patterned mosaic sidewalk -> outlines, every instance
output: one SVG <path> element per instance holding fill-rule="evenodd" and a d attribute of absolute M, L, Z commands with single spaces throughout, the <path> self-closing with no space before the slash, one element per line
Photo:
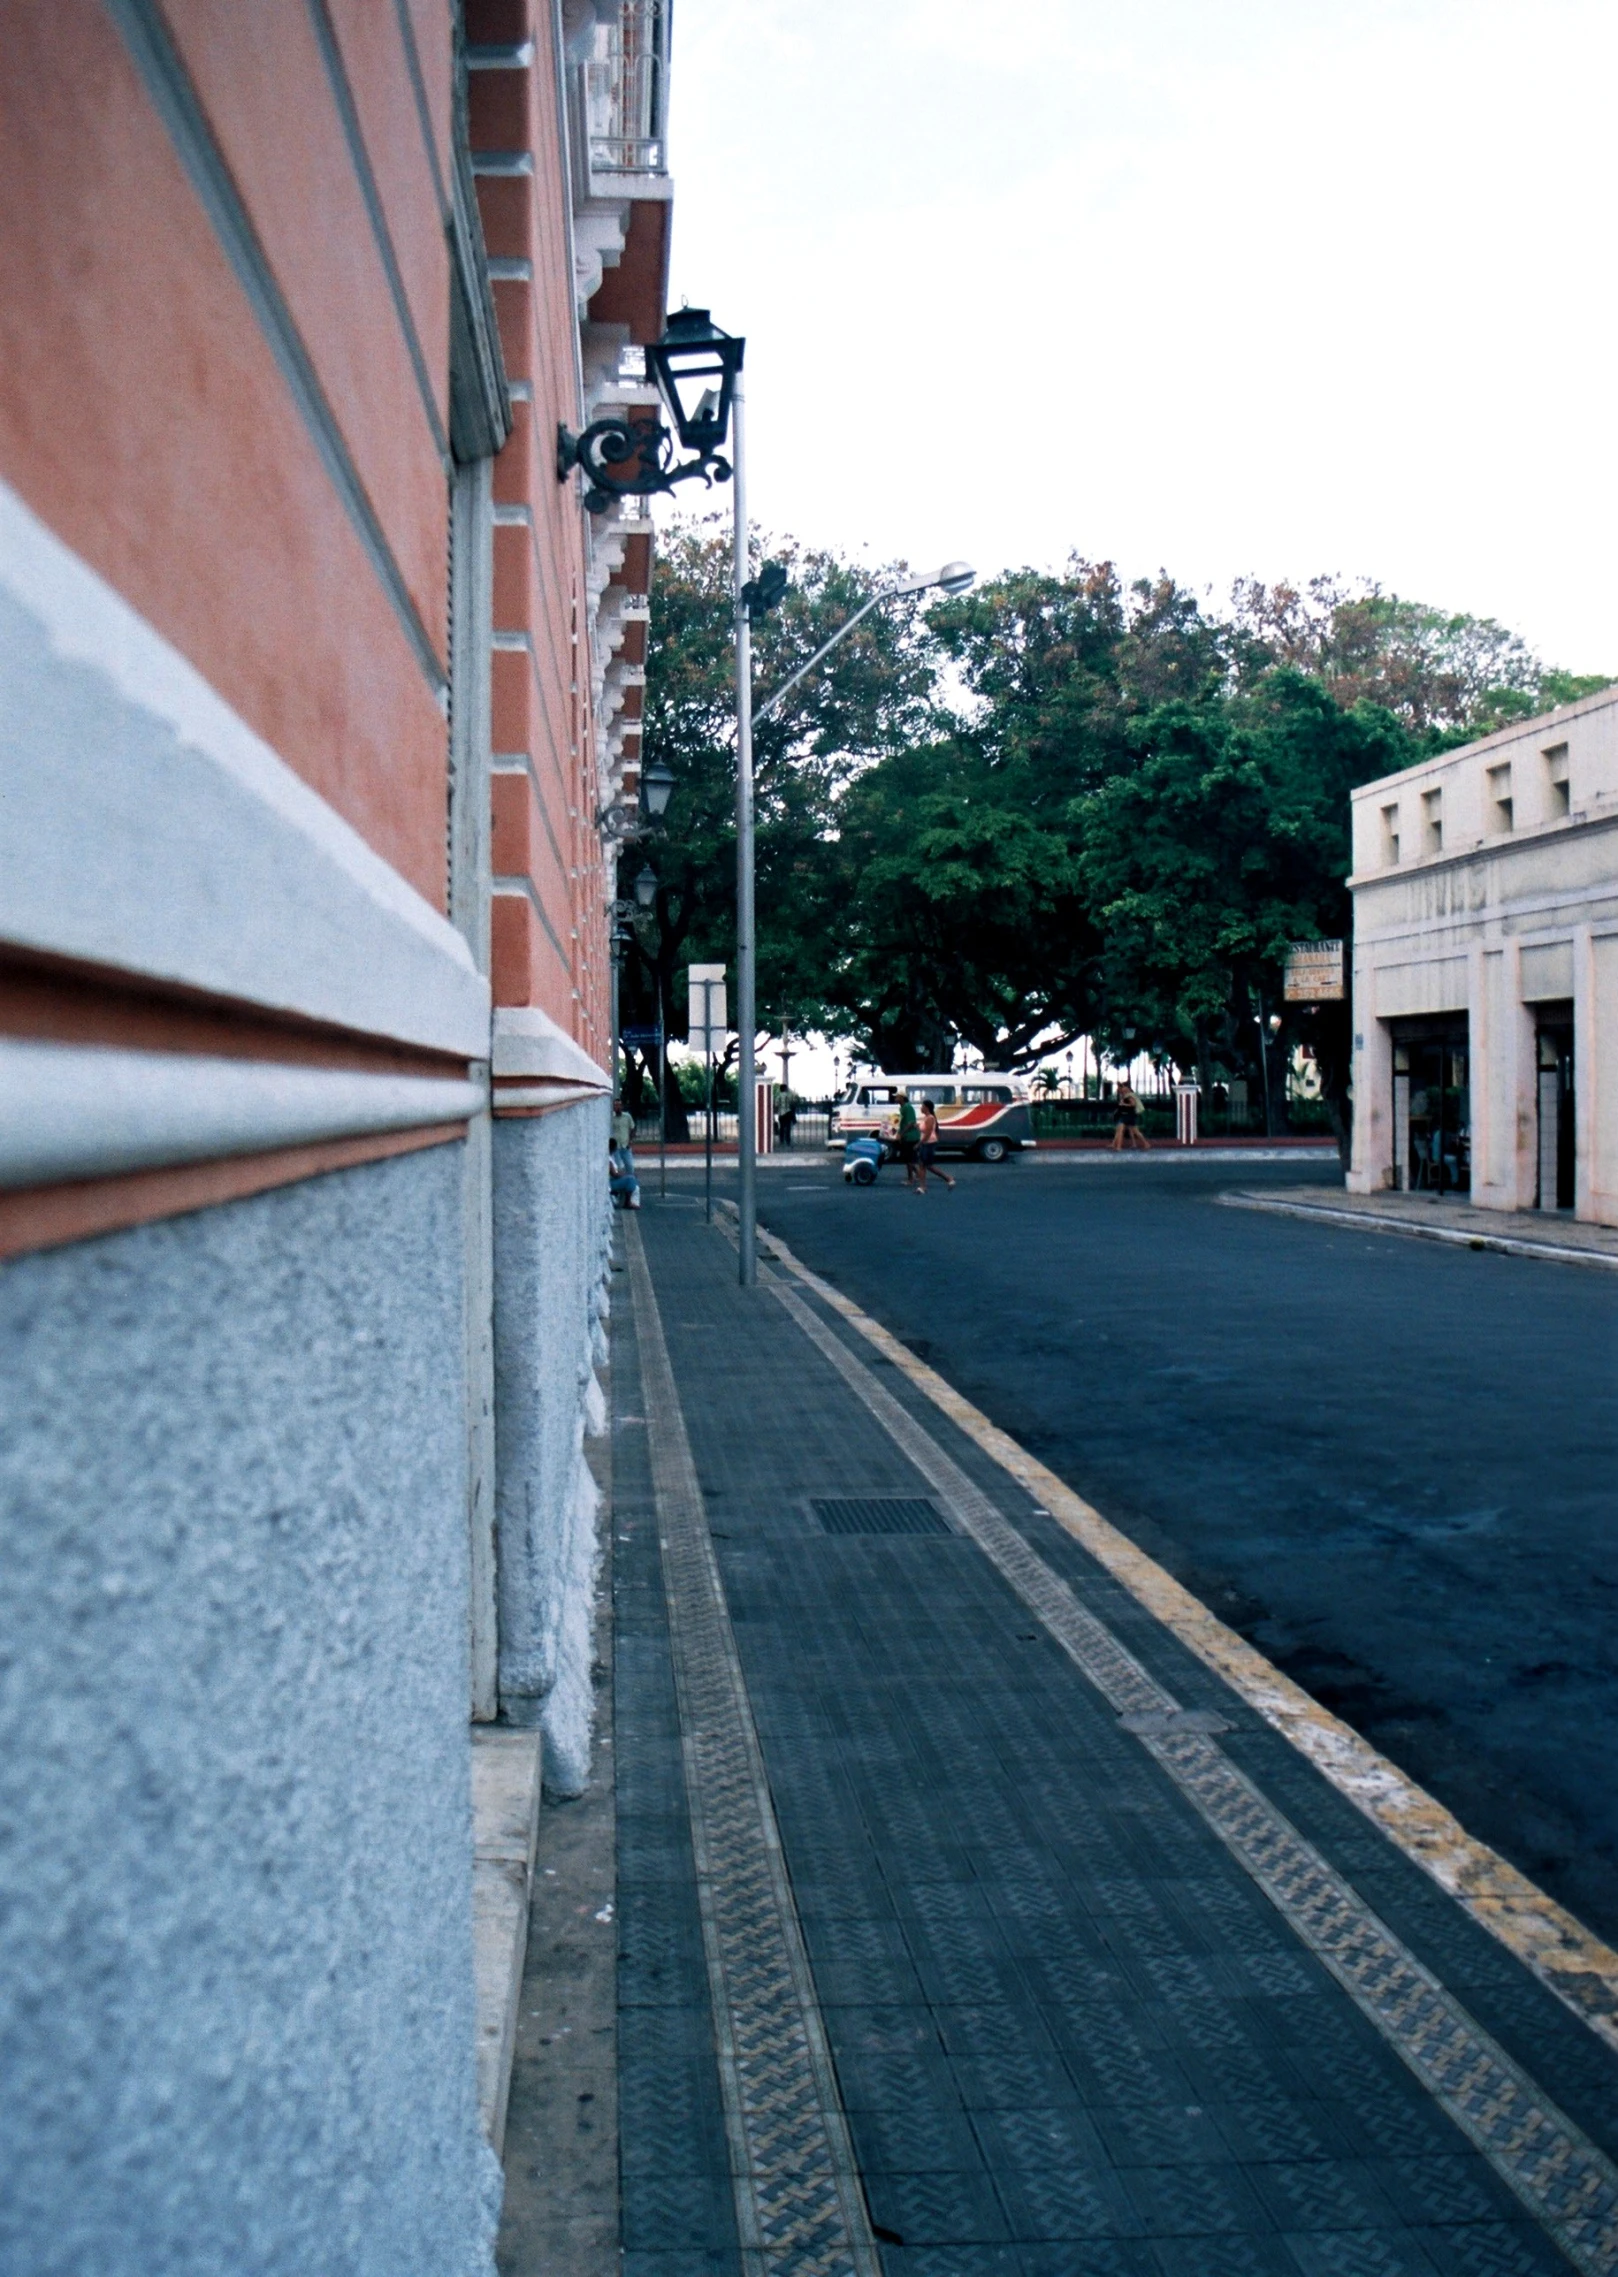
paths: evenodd
<path fill-rule="evenodd" d="M 800 1292 L 738 1291 L 732 1254 L 691 1207 L 642 1211 L 646 1278 L 616 1354 L 620 2073 L 625 2269 L 640 2276 L 867 2270 L 874 2247 L 890 2277 L 1066 2277 L 1066 2272 L 1491 2272 L 1618 2268 L 1618 2060 L 1118 1588 L 967 1441 Z"/>

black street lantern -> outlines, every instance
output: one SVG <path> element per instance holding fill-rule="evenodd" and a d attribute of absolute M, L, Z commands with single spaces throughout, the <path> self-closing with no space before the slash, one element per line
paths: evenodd
<path fill-rule="evenodd" d="M 746 342 L 715 327 L 707 310 L 685 308 L 668 315 L 662 337 L 645 350 L 648 375 L 654 380 L 675 422 L 682 445 L 706 461 L 712 459 L 727 439 L 737 374 L 742 367 Z"/>
<path fill-rule="evenodd" d="M 641 788 L 648 817 L 653 820 L 660 820 L 667 811 L 676 779 L 672 771 L 662 761 L 655 761 L 641 773 Z"/>
<path fill-rule="evenodd" d="M 732 468 L 719 453 L 728 433 L 737 375 L 742 367 L 745 341 L 714 327 L 706 310 L 683 309 L 668 316 L 663 336 L 645 349 L 647 367 L 673 418 L 680 442 L 696 456 L 678 465 L 673 462 L 673 436 L 648 412 L 597 419 L 576 438 L 564 425 L 558 427 L 557 475 L 563 481 L 576 465 L 586 475 L 585 506 L 593 515 L 606 512 L 618 498 L 668 492 L 684 480 L 727 481 Z"/>
<path fill-rule="evenodd" d="M 642 868 L 633 881 L 633 892 L 636 903 L 641 910 L 649 911 L 655 904 L 659 881 L 656 873 L 649 864 Z"/>

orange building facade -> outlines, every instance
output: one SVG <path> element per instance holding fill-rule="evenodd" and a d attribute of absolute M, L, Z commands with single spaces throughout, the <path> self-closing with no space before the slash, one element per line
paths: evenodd
<path fill-rule="evenodd" d="M 557 468 L 557 430 L 649 399 L 635 350 L 662 330 L 669 234 L 666 0 L 64 0 L 9 9 L 0 105 L 0 1058 L 0 1551 L 14 1580 L 0 1691 L 1 1965 L 0 2264 L 44 2270 L 489 2270 L 504 2083 L 480 2072 L 471 1798 L 483 1732 L 564 1793 L 586 1776 L 597 1499 L 587 1459 L 608 1300 L 606 1175 L 615 853 L 637 798 L 652 525 L 631 500 L 593 519 Z"/>

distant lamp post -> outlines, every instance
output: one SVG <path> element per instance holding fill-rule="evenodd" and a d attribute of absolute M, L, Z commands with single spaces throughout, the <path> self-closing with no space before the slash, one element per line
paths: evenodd
<path fill-rule="evenodd" d="M 642 868 L 633 881 L 633 893 L 637 907 L 643 911 L 650 911 L 655 904 L 659 881 L 656 873 L 648 863 Z"/>
<path fill-rule="evenodd" d="M 662 337 L 645 348 L 646 365 L 672 418 L 681 445 L 696 455 L 680 464 L 674 462 L 674 438 L 655 417 L 610 415 L 592 422 L 576 437 L 564 425 L 557 428 L 557 478 L 563 481 L 576 466 L 585 476 L 584 504 L 591 514 L 604 514 L 621 498 L 668 492 L 685 480 L 727 481 L 733 470 L 720 452 L 726 440 L 746 343 L 714 326 L 706 310 L 686 308 L 668 315 Z"/>
<path fill-rule="evenodd" d="M 610 979 L 610 1019 L 612 1054 L 612 1088 L 615 1101 L 618 1096 L 623 1058 L 621 1043 L 621 977 L 624 953 L 631 943 L 631 936 L 623 920 L 623 905 L 615 902 L 612 907 L 609 941 Z"/>
<path fill-rule="evenodd" d="M 659 820 L 666 814 L 676 779 L 672 771 L 662 761 L 654 761 L 641 774 L 641 791 L 648 819 Z"/>
<path fill-rule="evenodd" d="M 1271 1040 L 1277 1038 L 1283 1022 L 1279 1013 L 1264 1017 L 1261 998 L 1255 1019 L 1258 1026 L 1261 1055 L 1261 1071 L 1264 1096 L 1266 1136 L 1273 1137 L 1273 1109 L 1269 1068 L 1268 1047 Z"/>

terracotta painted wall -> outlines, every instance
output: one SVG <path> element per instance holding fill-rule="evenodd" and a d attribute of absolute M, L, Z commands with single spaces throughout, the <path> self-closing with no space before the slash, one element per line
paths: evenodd
<path fill-rule="evenodd" d="M 447 257 L 434 167 L 409 80 L 396 13 L 345 0 L 332 17 L 428 385 L 419 378 L 358 183 L 354 156 L 302 0 L 173 0 L 165 14 L 190 77 L 431 653 L 423 659 L 342 499 L 239 277 L 111 18 L 94 0 L 12 11 L 0 98 L 7 190 L 0 217 L 0 475 L 191 660 L 261 735 L 437 907 L 444 902 L 445 731 L 443 710 L 445 473 L 439 447 L 446 375 Z M 419 8 L 424 81 L 448 128 L 448 13 Z"/>

